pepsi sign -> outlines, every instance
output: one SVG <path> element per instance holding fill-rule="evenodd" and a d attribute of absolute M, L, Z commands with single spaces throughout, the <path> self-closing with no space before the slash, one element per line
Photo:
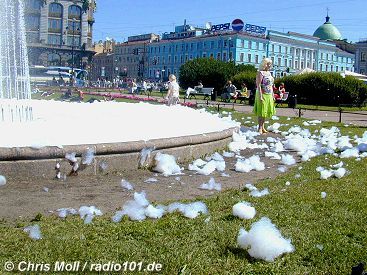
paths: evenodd
<path fill-rule="evenodd" d="M 244 26 L 244 22 L 240 19 L 236 19 L 232 21 L 232 28 L 234 31 L 238 31 L 236 32 L 242 31 L 242 30 Z"/>
<path fill-rule="evenodd" d="M 223 23 L 225 24 L 220 24 L 214 25 L 211 27 L 211 31 L 218 31 L 229 30 L 230 28 L 230 23 Z"/>
<path fill-rule="evenodd" d="M 264 35 L 266 31 L 266 27 L 263 27 L 255 25 L 250 24 L 246 24 L 245 26 L 245 30 L 246 32 L 255 33 L 257 34 Z"/>

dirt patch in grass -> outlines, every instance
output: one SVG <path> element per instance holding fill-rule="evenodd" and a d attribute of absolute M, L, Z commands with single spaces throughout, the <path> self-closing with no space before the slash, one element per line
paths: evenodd
<path fill-rule="evenodd" d="M 236 158 L 225 158 L 226 164 L 225 173 L 229 176 L 223 176 L 217 170 L 208 176 L 199 175 L 195 172 L 187 170 L 188 163 L 179 165 L 185 168 L 182 175 L 165 177 L 153 171 L 138 169 L 140 170 L 122 171 L 117 173 L 93 176 L 71 176 L 63 180 L 57 180 L 50 178 L 8 178 L 6 186 L 0 187 L 1 200 L 0 205 L 0 217 L 10 220 L 33 217 L 39 213 L 43 215 L 52 215 L 57 209 L 69 207 L 78 209 L 81 205 L 93 205 L 102 210 L 103 213 L 113 213 L 116 209 L 120 209 L 125 202 L 133 198 L 133 192 L 145 190 L 149 202 L 164 203 L 186 199 L 193 200 L 214 195 L 219 192 L 199 189 L 200 185 L 209 181 L 210 177 L 214 177 L 215 181 L 221 183 L 222 190 L 235 189 L 242 189 L 245 183 L 249 182 L 254 183 L 259 180 L 267 178 L 275 178 L 279 173 L 278 168 L 281 162 L 277 160 L 272 160 L 264 157 L 264 150 L 243 150 L 240 155 L 248 157 L 258 153 L 267 168 L 263 171 L 252 171 L 248 173 L 241 173 L 234 170 Z M 122 179 L 129 181 L 134 187 L 133 191 L 124 190 L 120 185 Z M 159 181 L 146 184 L 146 180 L 154 177 Z M 261 139 L 275 135 L 268 134 Z"/>

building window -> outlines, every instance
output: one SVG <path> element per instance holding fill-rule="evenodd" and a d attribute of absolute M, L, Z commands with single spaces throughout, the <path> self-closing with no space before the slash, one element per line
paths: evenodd
<path fill-rule="evenodd" d="M 220 60 L 221 58 L 221 53 L 219 51 L 217 54 L 217 60 Z"/>
<path fill-rule="evenodd" d="M 40 10 L 42 5 L 41 0 L 27 0 L 26 5 L 25 4 L 26 8 L 26 9 L 30 9 L 39 11 Z"/>
<path fill-rule="evenodd" d="M 211 41 L 210 44 L 210 48 L 213 49 L 214 49 L 214 41 Z"/>
<path fill-rule="evenodd" d="M 174 56 L 174 62 L 177 63 L 178 61 L 178 57 L 176 56 Z"/>
<path fill-rule="evenodd" d="M 304 69 L 304 63 L 305 62 L 301 61 L 301 69 Z"/>
<path fill-rule="evenodd" d="M 325 65 L 325 71 L 328 71 L 328 65 Z"/>
<path fill-rule="evenodd" d="M 62 19 L 49 19 L 48 22 L 48 32 L 59 33 L 63 32 L 62 31 Z"/>
<path fill-rule="evenodd" d="M 39 43 L 39 33 L 37 32 L 27 32 L 26 35 L 26 39 L 27 43 Z"/>
<path fill-rule="evenodd" d="M 49 17 L 62 18 L 63 16 L 63 6 L 61 4 L 57 3 L 51 3 L 49 6 Z"/>
<path fill-rule="evenodd" d="M 256 49 L 259 50 L 259 42 L 256 42 Z"/>
<path fill-rule="evenodd" d="M 248 63 L 251 63 L 251 54 L 248 54 Z"/>
<path fill-rule="evenodd" d="M 295 69 L 299 69 L 298 65 L 298 61 L 296 59 L 295 64 Z"/>
<path fill-rule="evenodd" d="M 48 34 L 48 44 L 53 45 L 61 45 L 61 35 L 52 34 Z"/>
<path fill-rule="evenodd" d="M 82 11 L 80 7 L 76 5 L 71 5 L 68 10 L 68 18 L 71 19 L 81 20 L 81 17 Z"/>
<path fill-rule="evenodd" d="M 212 53 L 210 53 L 210 58 L 213 59 L 214 58 L 214 54 Z"/>
<path fill-rule="evenodd" d="M 320 53 L 320 59 L 323 59 L 323 53 Z"/>
<path fill-rule="evenodd" d="M 252 41 L 248 41 L 248 48 L 251 49 L 252 49 Z"/>
<path fill-rule="evenodd" d="M 336 72 L 340 71 L 339 70 L 339 67 L 337 65 L 336 67 Z"/>
<path fill-rule="evenodd" d="M 273 54 L 275 50 L 275 46 L 273 45 L 271 45 L 271 52 L 273 52 Z"/>
<path fill-rule="evenodd" d="M 67 45 L 77 47 L 79 47 L 81 44 L 80 36 L 68 36 L 67 39 Z"/>
<path fill-rule="evenodd" d="M 206 58 L 206 53 L 202 53 L 202 57 L 205 58 Z"/>
<path fill-rule="evenodd" d="M 28 15 L 25 19 L 26 26 L 26 30 L 29 31 L 39 31 L 40 27 L 40 16 L 38 15 Z"/>
<path fill-rule="evenodd" d="M 323 71 L 323 64 L 320 64 L 320 71 Z"/>
<path fill-rule="evenodd" d="M 241 48 L 244 48 L 244 42 L 246 41 L 242 40 L 241 41 Z"/>
<path fill-rule="evenodd" d="M 330 71 L 333 72 L 333 68 L 334 69 L 332 64 L 331 66 L 330 64 Z"/>
<path fill-rule="evenodd" d="M 240 53 L 240 62 L 244 62 L 244 53 Z"/>
<path fill-rule="evenodd" d="M 227 57 L 227 53 L 225 51 L 223 54 L 223 61 L 226 61 Z"/>
<path fill-rule="evenodd" d="M 361 52 L 361 57 L 360 61 L 363 62 L 367 61 L 366 60 L 366 53 L 365 52 Z"/>
<path fill-rule="evenodd" d="M 258 64 L 259 64 L 259 56 L 257 55 L 255 55 L 255 63 Z"/>
<path fill-rule="evenodd" d="M 281 66 L 281 58 L 278 58 L 278 66 Z"/>

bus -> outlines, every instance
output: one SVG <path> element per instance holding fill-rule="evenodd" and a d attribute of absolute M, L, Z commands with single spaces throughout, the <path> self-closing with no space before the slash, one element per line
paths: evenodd
<path fill-rule="evenodd" d="M 69 82 L 72 76 L 72 68 L 70 67 L 52 66 L 48 67 L 42 66 L 33 66 L 29 68 L 30 76 L 30 80 L 32 85 L 41 86 L 46 86 L 65 85 Z M 74 68 L 74 86 L 79 87 L 83 87 L 87 85 L 88 76 L 88 72 L 84 69 Z"/>

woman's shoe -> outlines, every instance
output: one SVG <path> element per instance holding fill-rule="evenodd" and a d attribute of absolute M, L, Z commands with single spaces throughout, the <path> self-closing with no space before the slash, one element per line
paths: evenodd
<path fill-rule="evenodd" d="M 268 132 L 264 127 L 262 130 L 262 133 L 268 133 Z"/>

